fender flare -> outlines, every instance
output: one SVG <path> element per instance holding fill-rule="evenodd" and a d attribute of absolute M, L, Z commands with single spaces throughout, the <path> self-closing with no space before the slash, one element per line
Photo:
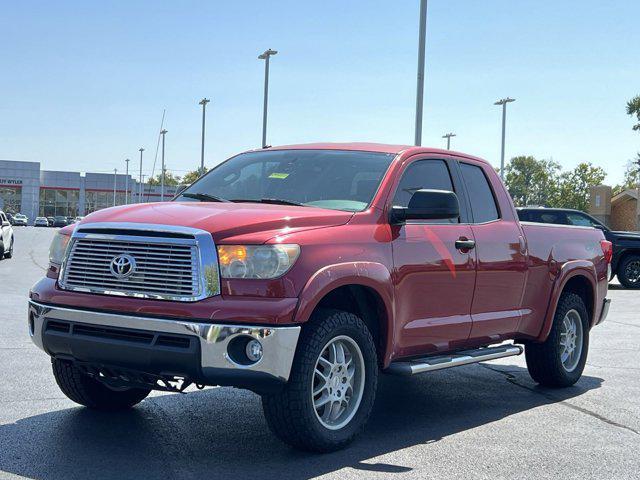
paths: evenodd
<path fill-rule="evenodd" d="M 307 322 L 320 301 L 329 293 L 337 288 L 348 285 L 357 285 L 369 288 L 376 292 L 381 299 L 386 313 L 386 325 L 383 325 L 387 334 L 385 349 L 383 355 L 385 366 L 388 362 L 394 345 L 394 335 L 393 320 L 394 316 L 393 297 L 393 284 L 390 270 L 379 262 L 352 262 L 329 265 L 319 270 L 308 280 L 299 296 L 298 307 L 294 316 L 294 322 L 299 323 Z"/>
<path fill-rule="evenodd" d="M 595 267 L 592 262 L 585 260 L 572 260 L 563 264 L 557 272 L 557 276 L 551 293 L 549 305 L 542 328 L 538 337 L 536 340 L 543 343 L 547 338 L 551 330 L 555 314 L 561 294 L 569 281 L 576 276 L 583 276 L 588 280 L 593 294 L 592 296 L 595 303 L 597 295 L 597 284 Z M 595 305 L 587 305 L 587 307 L 595 316 L 596 312 Z M 594 319 L 590 318 L 590 325 L 593 324 Z"/>

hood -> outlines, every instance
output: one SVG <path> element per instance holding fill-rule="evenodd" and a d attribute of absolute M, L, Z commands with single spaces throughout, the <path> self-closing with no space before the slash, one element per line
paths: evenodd
<path fill-rule="evenodd" d="M 100 222 L 124 222 L 193 227 L 210 232 L 216 243 L 262 243 L 280 234 L 291 234 L 303 230 L 341 225 L 347 223 L 354 213 L 310 207 L 276 205 L 252 203 L 174 202 L 156 203 L 136 204 L 104 209 L 88 215 L 79 225 Z"/>

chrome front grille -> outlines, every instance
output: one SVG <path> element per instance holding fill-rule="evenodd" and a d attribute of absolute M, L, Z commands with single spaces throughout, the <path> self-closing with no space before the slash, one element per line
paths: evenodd
<path fill-rule="evenodd" d="M 177 235 L 174 226 L 162 236 L 163 227 L 154 225 L 155 230 L 151 232 L 137 225 L 128 230 L 119 225 L 117 229 L 103 227 L 110 224 L 95 224 L 79 227 L 73 235 L 62 270 L 59 283 L 63 289 L 106 294 L 183 301 L 194 301 L 219 293 L 219 277 L 214 245 L 210 235 L 204 232 L 198 235 Z M 127 269 L 120 271 L 114 261 L 124 257 Z"/>

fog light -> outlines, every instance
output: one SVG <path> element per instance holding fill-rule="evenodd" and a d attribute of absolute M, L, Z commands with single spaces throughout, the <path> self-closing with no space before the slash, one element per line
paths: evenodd
<path fill-rule="evenodd" d="M 252 339 L 247 344 L 245 350 L 248 359 L 252 362 L 258 362 L 262 358 L 263 352 L 263 348 L 261 344 L 258 340 Z"/>

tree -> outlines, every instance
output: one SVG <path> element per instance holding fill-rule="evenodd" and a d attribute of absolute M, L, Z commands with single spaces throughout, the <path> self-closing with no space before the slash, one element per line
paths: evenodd
<path fill-rule="evenodd" d="M 616 185 L 613 189 L 613 194 L 616 195 L 628 189 L 633 189 L 637 188 L 640 181 L 640 152 L 635 160 L 629 160 L 626 165 L 625 169 L 624 178 L 624 183 L 621 185 Z"/>
<path fill-rule="evenodd" d="M 559 193 L 553 206 L 567 208 L 571 208 L 586 211 L 588 210 L 590 193 L 590 187 L 594 186 L 601 185 L 606 176 L 606 172 L 600 167 L 596 167 L 589 163 L 583 162 L 578 165 L 571 171 L 562 173 L 559 180 Z"/>
<path fill-rule="evenodd" d="M 638 121 L 635 125 L 631 128 L 636 131 L 640 131 L 640 94 L 627 102 L 626 109 L 626 113 L 631 116 L 635 115 Z"/>
<path fill-rule="evenodd" d="M 165 185 L 169 186 L 173 186 L 181 184 L 181 179 L 178 175 L 174 175 L 170 172 L 165 172 Z M 161 175 L 160 173 L 148 180 L 148 185 L 161 185 Z"/>
<path fill-rule="evenodd" d="M 558 181 L 560 165 L 552 160 L 538 160 L 531 156 L 519 156 L 511 159 L 505 168 L 505 183 L 517 207 L 531 205 L 550 206 L 554 203 L 558 192 Z"/>
<path fill-rule="evenodd" d="M 182 183 L 186 185 L 192 184 L 194 182 L 200 177 L 199 169 L 197 170 L 191 171 L 184 175 L 182 179 Z M 207 173 L 208 169 L 207 167 L 204 167 L 204 173 Z"/>

